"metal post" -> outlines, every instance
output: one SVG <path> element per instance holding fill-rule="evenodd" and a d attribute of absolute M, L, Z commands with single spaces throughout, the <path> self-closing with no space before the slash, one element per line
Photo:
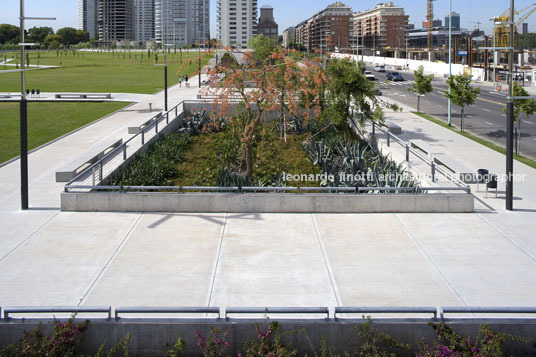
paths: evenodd
<path fill-rule="evenodd" d="M 495 34 L 493 31 L 492 35 L 493 49 L 493 83 L 494 89 L 495 91 L 497 87 L 496 84 L 496 59 L 495 40 Z"/>
<path fill-rule="evenodd" d="M 126 160 L 127 156 L 127 148 L 126 143 L 123 147 L 123 160 Z"/>
<path fill-rule="evenodd" d="M 431 168 L 432 182 L 435 182 L 435 173 L 436 169 L 435 167 L 435 163 L 433 160 L 431 163 Z"/>
<path fill-rule="evenodd" d="M 390 144 L 390 133 L 391 132 L 387 131 L 387 145 L 389 148 Z"/>
<path fill-rule="evenodd" d="M 144 130 L 146 129 L 142 129 L 141 135 L 142 137 L 142 145 L 144 145 L 145 141 L 144 134 Z"/>
<path fill-rule="evenodd" d="M 452 21 L 452 0 L 449 0 L 449 79 L 452 74 Z M 448 124 L 450 127 L 452 122 L 451 113 L 451 101 L 449 97 L 448 102 Z M 449 95 L 451 93 L 451 89 L 449 85 L 448 91 Z"/>
<path fill-rule="evenodd" d="M 406 147 L 406 161 L 409 162 L 410 152 L 409 148 L 409 144 L 406 144 L 405 149 Z"/>
<path fill-rule="evenodd" d="M 155 134 L 159 133 L 158 132 L 158 119 L 159 121 L 158 117 L 155 122 Z"/>
<path fill-rule="evenodd" d="M 21 209 L 24 210 L 28 209 L 29 205 L 28 190 L 28 155 L 27 132 L 27 104 L 25 84 L 25 65 L 24 61 L 25 57 L 25 49 L 24 44 L 25 40 L 24 25 L 24 0 L 20 0 L 20 40 L 21 44 L 20 48 L 21 64 L 21 90 L 20 113 L 20 163 L 21 185 Z"/>
<path fill-rule="evenodd" d="M 375 133 L 375 123 L 373 120 L 372 125 L 372 134 L 374 137 Z"/>
<path fill-rule="evenodd" d="M 198 67 L 199 73 L 198 78 L 199 88 L 201 88 L 201 56 L 200 49 L 200 45 L 198 42 Z"/>
<path fill-rule="evenodd" d="M 513 170 L 513 139 L 514 105 L 512 95 L 513 97 L 513 78 L 512 74 L 513 70 L 514 44 L 514 17 L 515 13 L 514 8 L 514 0 L 511 0 L 510 13 L 510 39 L 509 62 L 508 79 L 509 87 L 508 91 L 509 95 L 507 102 L 507 108 L 506 127 L 507 131 L 506 156 L 506 172 L 507 176 L 506 187 L 506 210 L 513 211 L 513 184 L 512 180 Z"/>

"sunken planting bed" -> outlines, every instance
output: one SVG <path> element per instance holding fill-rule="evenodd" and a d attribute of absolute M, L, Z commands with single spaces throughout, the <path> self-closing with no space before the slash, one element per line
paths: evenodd
<path fill-rule="evenodd" d="M 161 137 L 103 181 L 103 188 L 85 192 L 64 193 L 62 197 L 62 209 L 80 211 L 117 211 L 261 213 L 266 212 L 311 213 L 406 212 L 473 212 L 472 195 L 464 193 L 429 193 L 419 190 L 418 184 L 402 165 L 381 153 L 374 143 L 362 139 L 350 132 L 341 133 L 333 126 L 324 127 L 315 120 L 306 121 L 293 117 L 288 119 L 283 133 L 278 120 L 266 120 L 256 129 L 253 147 L 254 170 L 252 175 L 246 175 L 245 156 L 241 145 L 243 125 L 239 115 L 233 118 L 217 118 L 205 111 L 199 111 L 182 120 L 177 130 Z M 385 191 L 386 186 L 395 189 Z"/>

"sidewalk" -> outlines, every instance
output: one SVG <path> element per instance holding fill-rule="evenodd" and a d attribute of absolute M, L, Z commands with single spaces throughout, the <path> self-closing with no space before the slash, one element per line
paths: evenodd
<path fill-rule="evenodd" d="M 30 174 L 30 211 L 19 211 L 19 161 L 0 167 L 0 306 L 32 305 L 247 306 L 436 306 L 442 305 L 533 306 L 536 293 L 536 242 L 533 231 L 536 208 L 536 170 L 516 162 L 515 172 L 527 174 L 526 180 L 515 184 L 515 212 L 505 212 L 501 191 L 498 198 L 476 192 L 478 210 L 473 214 L 231 214 L 86 213 L 59 211 L 59 196 L 64 184 L 54 182 L 54 169 L 105 137 L 128 137 L 126 129 L 129 123 L 149 114 L 148 103 L 153 102 L 153 111 L 162 110 L 163 94 L 159 93 L 32 153 L 29 158 Z M 450 131 L 405 111 L 401 113 L 386 113 L 387 121 L 395 121 L 402 127 L 404 140 L 418 137 L 439 148 L 459 162 L 474 168 L 486 168 L 495 173 L 504 173 L 505 157 Z M 196 98 L 198 88 L 175 87 L 170 89 L 170 107 L 183 100 Z"/>

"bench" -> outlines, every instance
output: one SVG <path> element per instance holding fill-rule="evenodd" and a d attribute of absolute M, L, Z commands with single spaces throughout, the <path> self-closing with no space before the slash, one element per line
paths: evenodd
<path fill-rule="evenodd" d="M 397 134 L 401 134 L 402 132 L 402 131 L 401 127 L 396 124 L 392 123 L 383 123 L 382 126 L 386 128 L 391 133 L 396 135 Z"/>
<path fill-rule="evenodd" d="M 88 150 L 70 162 L 62 166 L 55 172 L 56 182 L 67 182 L 74 178 L 81 172 L 89 167 L 110 152 L 122 144 L 123 139 L 112 139 L 104 140 L 95 144 Z"/>
<path fill-rule="evenodd" d="M 416 140 L 410 140 L 410 145 L 411 147 L 420 151 L 425 154 L 428 158 L 432 159 L 434 155 L 443 154 L 438 148 L 435 148 L 424 141 L 419 139 L 414 139 Z"/>
<path fill-rule="evenodd" d="M 128 134 L 136 134 L 138 133 L 145 128 L 150 125 L 156 120 L 162 117 L 162 112 L 159 112 L 159 113 L 149 119 L 143 118 L 134 123 L 133 125 L 128 127 Z"/>
<path fill-rule="evenodd" d="M 438 165 L 445 167 L 449 171 L 455 175 L 459 180 L 467 184 L 476 183 L 476 178 L 475 171 L 468 168 L 462 164 L 444 154 L 433 154 L 433 161 Z"/>
<path fill-rule="evenodd" d="M 112 97 L 110 93 L 106 94 L 100 93 L 56 93 L 55 96 L 56 99 L 67 98 L 71 98 L 90 99 L 111 99 Z"/>

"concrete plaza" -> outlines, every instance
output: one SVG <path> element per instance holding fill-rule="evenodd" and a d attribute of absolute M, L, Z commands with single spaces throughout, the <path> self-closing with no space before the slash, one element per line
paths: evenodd
<path fill-rule="evenodd" d="M 163 94 L 158 93 L 29 154 L 31 210 L 20 212 L 19 189 L 19 160 L 0 167 L 0 306 L 94 305 L 153 306 L 379 306 L 442 305 L 533 306 L 536 294 L 536 242 L 533 227 L 536 216 L 536 170 L 516 162 L 515 172 L 526 175 L 525 180 L 515 184 L 515 212 L 504 211 L 504 184 L 499 184 L 499 197 L 478 192 L 473 185 L 477 210 L 471 214 L 191 214 L 59 212 L 62 184 L 54 181 L 55 169 L 86 150 L 97 141 L 110 137 L 128 138 L 127 126 L 148 114 L 148 102 L 153 103 L 153 110 L 162 110 Z M 405 111 L 401 113 L 387 113 L 387 120 L 397 122 L 403 129 L 402 139 L 419 138 L 440 149 L 469 168 L 487 168 L 493 173 L 504 174 L 505 160 L 504 156 Z M 170 107 L 183 100 L 196 98 L 198 88 L 175 87 L 170 89 Z M 395 158 L 402 152 L 393 145 L 389 149 Z"/>

